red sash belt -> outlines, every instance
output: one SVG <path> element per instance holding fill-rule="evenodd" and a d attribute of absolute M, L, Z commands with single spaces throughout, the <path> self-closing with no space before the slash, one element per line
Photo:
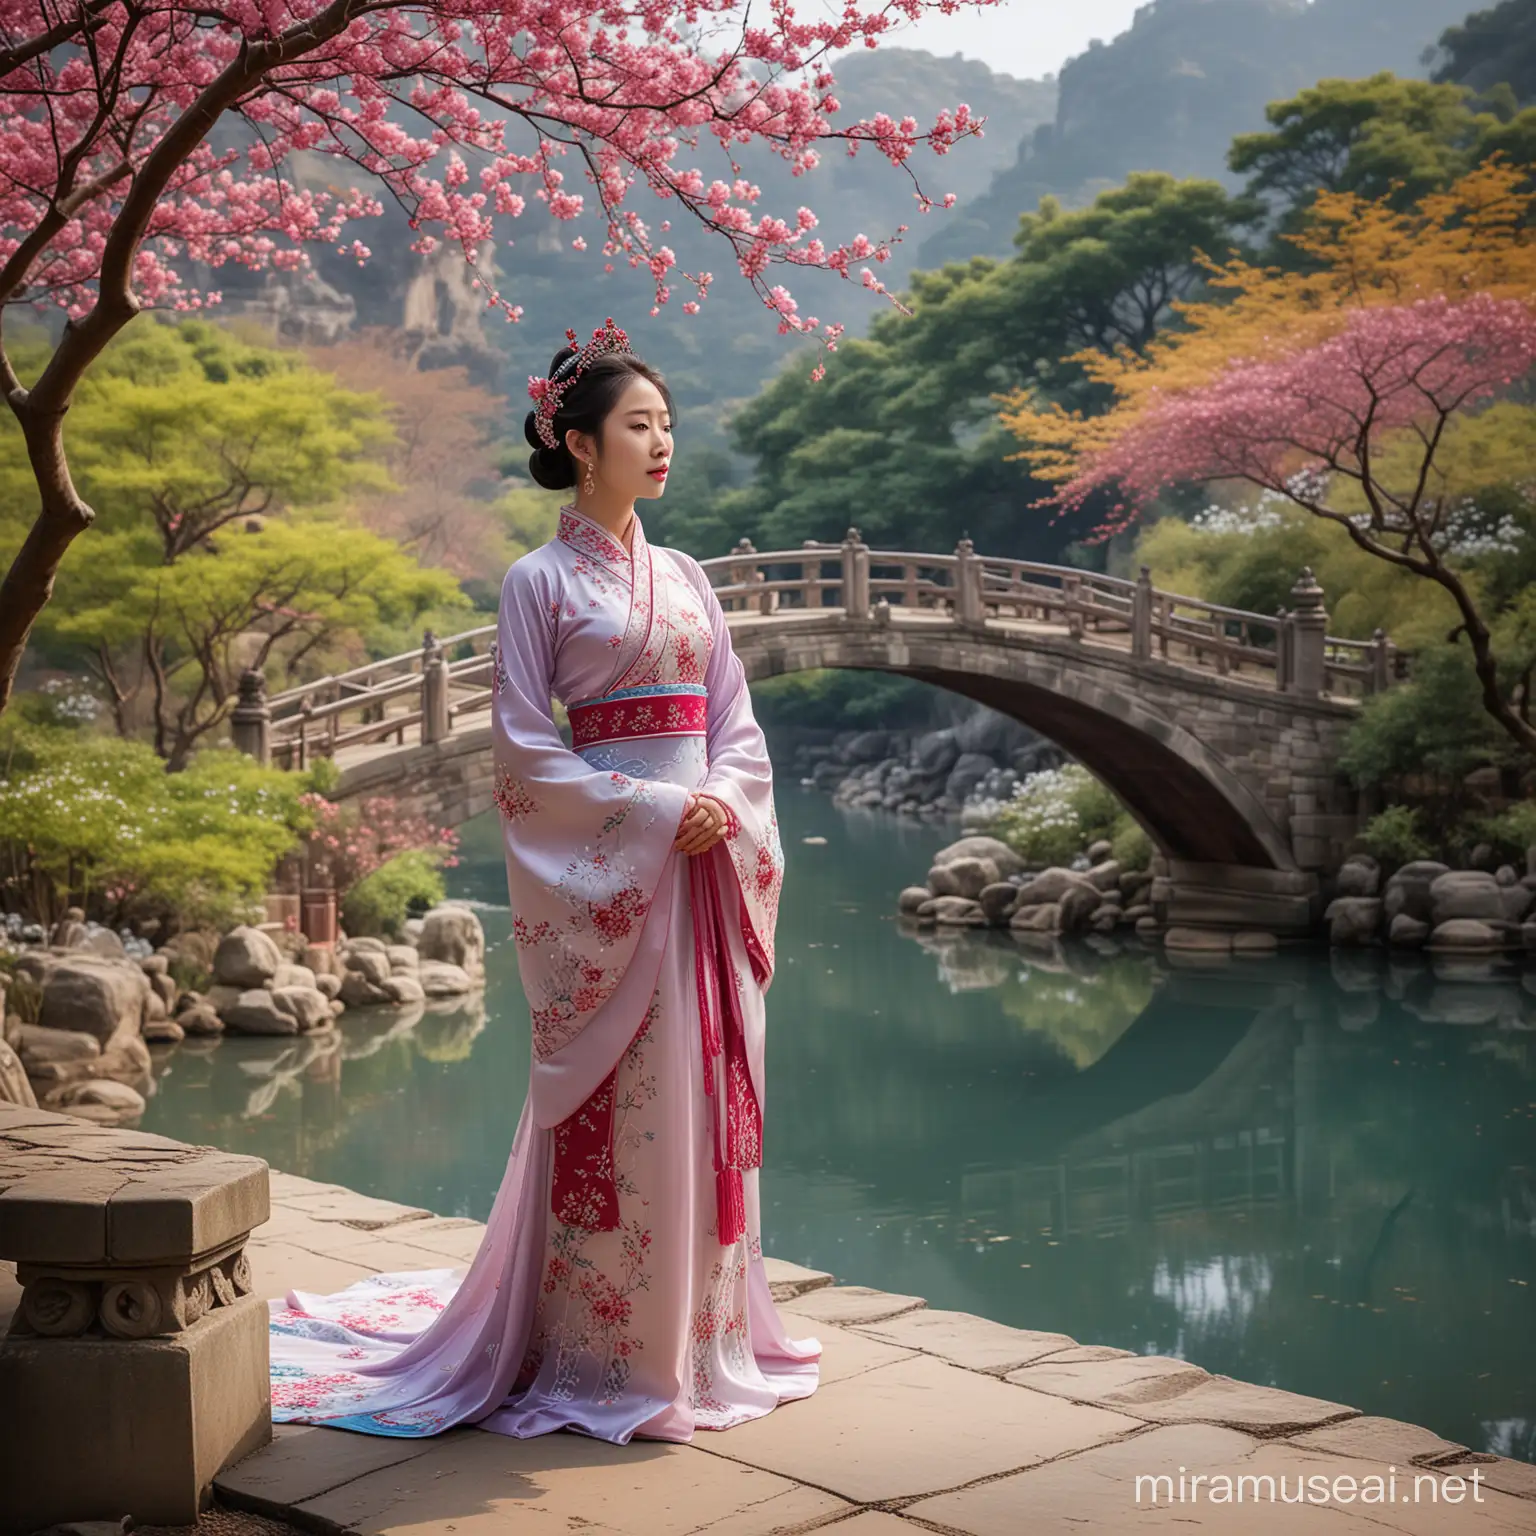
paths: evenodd
<path fill-rule="evenodd" d="M 715 1172 L 718 1240 L 723 1246 L 736 1242 L 745 1232 L 743 1169 L 761 1167 L 762 1118 L 748 1067 L 738 972 L 730 954 L 717 860 L 725 855 L 713 851 L 688 858 L 705 1093 L 711 1102 L 713 1168 Z M 553 1214 L 563 1223 L 594 1231 L 617 1229 L 620 1224 L 612 1145 L 617 1064 L 584 1104 L 554 1129 Z M 717 1091 L 716 1061 L 723 1058 L 724 1136 L 721 1124 L 721 1091 Z"/>
<path fill-rule="evenodd" d="M 708 695 L 701 685 L 671 684 L 620 690 L 605 697 L 568 707 L 573 749 L 578 750 L 601 744 L 645 737 L 706 734 Z"/>

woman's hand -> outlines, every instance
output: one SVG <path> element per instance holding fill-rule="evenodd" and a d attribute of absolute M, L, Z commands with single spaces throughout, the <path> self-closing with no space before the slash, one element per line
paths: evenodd
<path fill-rule="evenodd" d="M 723 807 L 711 797 L 693 793 L 690 797 L 674 843 L 674 849 L 689 855 L 696 855 L 707 851 L 724 837 L 727 829 L 727 818 Z"/>

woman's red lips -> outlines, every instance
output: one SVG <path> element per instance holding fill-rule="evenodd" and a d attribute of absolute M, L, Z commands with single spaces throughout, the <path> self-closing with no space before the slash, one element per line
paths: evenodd
<path fill-rule="evenodd" d="M 664 465 L 647 472 L 651 477 L 657 479 L 664 479 L 668 471 L 668 466 Z"/>

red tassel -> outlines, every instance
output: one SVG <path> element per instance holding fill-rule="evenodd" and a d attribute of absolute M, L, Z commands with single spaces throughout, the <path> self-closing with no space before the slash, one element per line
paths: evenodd
<path fill-rule="evenodd" d="M 745 1209 L 743 1177 L 740 1169 L 726 1168 L 716 1172 L 718 1241 L 724 1246 L 739 1241 L 745 1230 Z"/>

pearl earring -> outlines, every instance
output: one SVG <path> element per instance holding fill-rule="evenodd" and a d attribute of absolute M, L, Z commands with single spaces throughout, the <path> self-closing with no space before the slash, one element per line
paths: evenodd
<path fill-rule="evenodd" d="M 591 496 L 595 490 L 595 484 L 593 476 L 592 461 L 587 461 L 585 478 L 583 488 L 585 494 Z"/>

